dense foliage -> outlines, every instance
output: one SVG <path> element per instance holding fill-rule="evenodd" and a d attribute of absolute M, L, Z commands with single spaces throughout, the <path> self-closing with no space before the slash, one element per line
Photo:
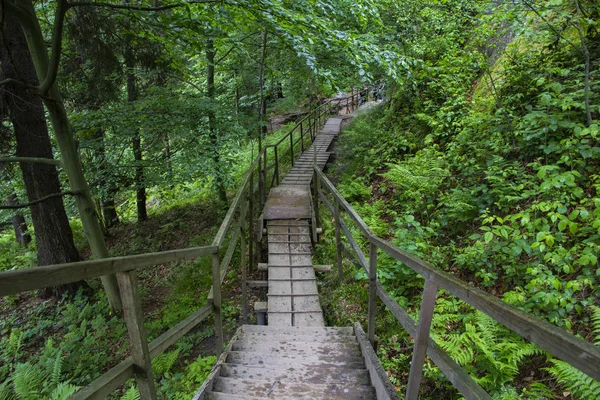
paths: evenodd
<path fill-rule="evenodd" d="M 596 27 L 599 16 L 595 3 L 578 2 L 521 2 L 493 5 L 486 2 L 446 1 L 415 9 L 416 2 L 395 8 L 399 18 L 408 22 L 400 27 L 404 54 L 414 59 L 409 77 L 397 84 L 388 103 L 356 120 L 343 138 L 340 189 L 378 235 L 391 238 L 395 244 L 509 302 L 593 342 L 597 342 L 598 289 L 600 274 L 597 256 L 600 230 L 598 119 L 597 64 L 600 40 Z M 443 296 L 438 300 L 433 325 L 437 341 L 462 365 L 467 366 L 477 381 L 498 398 L 534 398 L 555 396 L 556 383 L 544 383 L 550 373 L 575 398 L 597 398 L 599 386 L 594 382 L 561 369 L 566 365 L 548 356 L 462 303 Z M 409 268 L 388 259 L 379 276 L 401 304 L 412 310 L 419 308 L 420 283 Z M 390 359 L 388 366 L 397 371 L 404 371 L 410 358 L 403 354 Z M 395 354 L 394 335 L 382 351 Z M 590 51 L 589 75 L 586 79 L 586 51 Z M 587 393 L 576 389 L 583 386 L 593 388 Z M 588 103 L 592 120 L 587 120 Z M 429 370 L 430 379 L 438 375 Z"/>
<path fill-rule="evenodd" d="M 386 80 L 386 102 L 354 120 L 340 142 L 336 170 L 340 190 L 378 235 L 504 300 L 599 345 L 600 156 L 598 61 L 600 57 L 599 13 L 597 0 L 511 1 L 420 0 L 230 1 L 132 1 L 80 2 L 67 12 L 61 38 L 53 29 L 58 1 L 42 0 L 32 2 L 46 42 L 61 49 L 57 80 L 85 176 L 93 195 L 111 256 L 206 245 L 223 213 L 223 200 L 232 194 L 259 147 L 281 136 L 284 130 L 267 133 L 268 117 L 302 116 L 317 100 L 354 87 Z M 0 398 L 65 398 L 123 358 L 126 353 L 124 324 L 113 312 L 106 296 L 94 281 L 91 287 L 41 300 L 30 294 L 0 299 Z M 442 293 L 436 305 L 432 336 L 495 398 L 600 398 L 600 385 L 571 367 L 555 359 L 463 303 Z M 200 307 L 210 282 L 209 265 L 198 263 L 170 265 L 140 277 L 148 334 L 153 339 Z M 153 361 L 161 398 L 188 398 L 205 378 L 215 360 L 198 344 L 213 332 L 207 324 Z M 405 388 L 412 340 L 385 314 L 378 323 L 381 359 L 398 389 Z M 347 268 L 353 280 L 346 288 L 324 282 L 329 291 L 323 300 L 331 322 L 346 325 L 363 317 L 358 309 L 366 309 L 364 274 Z M 417 316 L 422 283 L 408 267 L 382 256 L 379 278 L 401 305 Z M 18 245 L 7 225 L 18 213 L 31 220 L 28 210 L 0 210 L 0 271 L 33 267 L 36 263 L 36 243 Z M 20 168 L 0 163 L 0 198 L 28 202 Z M 458 396 L 433 364 L 426 365 L 425 397 Z M 0 109 L 0 155 L 18 155 L 14 129 L 3 103 Z M 68 196 L 65 200 L 75 243 L 85 257 L 90 254 L 75 202 Z M 333 234 L 325 234 L 325 244 L 316 253 L 325 262 L 335 254 L 330 245 Z M 239 311 L 235 305 L 223 307 L 233 330 Z M 139 398 L 134 386 L 123 389 L 117 396 Z M 56 132 L 51 130 L 55 157 L 61 159 Z M 58 168 L 63 187 L 68 188 L 67 168 Z"/>

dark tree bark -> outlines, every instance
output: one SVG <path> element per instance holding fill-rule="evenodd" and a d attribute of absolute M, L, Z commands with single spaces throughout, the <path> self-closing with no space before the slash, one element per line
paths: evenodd
<path fill-rule="evenodd" d="M 46 123 L 44 110 L 40 98 L 21 85 L 15 84 L 6 84 L 3 96 L 9 111 L 9 117 L 13 125 L 16 139 L 16 155 L 22 157 L 53 158 L 53 153 Z M 38 266 L 79 261 L 80 257 L 74 244 L 71 230 L 61 197 L 54 197 L 30 207 L 36 240 L 38 256 Z M 4 78 L 10 78 L 33 85 L 38 85 L 37 75 L 27 45 L 25 37 L 19 23 L 8 15 L 5 19 L 0 49 L 0 61 Z M 49 195 L 62 192 L 55 166 L 35 163 L 21 163 L 20 165 L 29 202 Z M 77 288 L 81 284 L 74 284 L 42 290 L 40 294 L 44 296 L 55 295 Z"/>
<path fill-rule="evenodd" d="M 18 212 L 11 218 L 11 223 L 14 229 L 15 235 L 15 240 L 20 244 L 25 247 L 31 242 L 31 236 L 28 231 L 26 221 L 22 213 Z M 9 195 L 5 202 L 7 206 L 12 206 L 17 205 L 17 198 L 14 193 Z"/>
<path fill-rule="evenodd" d="M 97 183 L 101 193 L 101 206 L 103 219 L 103 223 L 106 229 L 116 226 L 119 222 L 119 218 L 116 209 L 114 200 L 117 190 L 112 183 L 106 181 L 104 172 L 107 168 L 106 161 L 106 153 L 104 143 L 104 132 L 102 129 L 98 129 L 95 139 L 97 142 L 95 153 L 96 160 L 100 176 Z"/>
<path fill-rule="evenodd" d="M 215 185 L 220 201 L 226 203 L 227 201 L 226 191 L 224 185 L 221 161 L 218 146 L 218 132 L 217 121 L 215 113 L 211 108 L 208 112 L 209 126 L 209 132 L 212 148 L 213 161 L 215 165 Z M 212 101 L 215 97 L 215 57 L 216 53 L 214 47 L 214 43 L 212 38 L 208 38 L 207 41 L 206 51 L 207 65 L 207 97 Z M 214 103 L 210 106 L 214 108 Z"/>
<path fill-rule="evenodd" d="M 134 157 L 136 163 L 135 172 L 136 198 L 136 202 L 138 221 L 143 221 L 148 219 L 146 204 L 146 191 L 144 179 L 144 172 L 142 164 L 143 158 L 141 146 L 141 138 L 138 131 L 136 129 L 132 142 Z M 127 77 L 126 81 L 127 85 L 128 101 L 133 102 L 137 100 L 137 91 L 135 73 L 135 60 L 130 38 L 128 38 L 125 53 L 125 63 L 127 71 Z"/>

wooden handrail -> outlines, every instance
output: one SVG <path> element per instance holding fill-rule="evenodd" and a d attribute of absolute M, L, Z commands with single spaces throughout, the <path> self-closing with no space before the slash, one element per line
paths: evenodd
<path fill-rule="evenodd" d="M 600 381 L 600 349 L 589 343 L 542 319 L 529 314 L 445 272 L 402 250 L 374 234 L 318 167 L 314 167 L 314 172 L 322 187 L 327 189 L 337 203 L 341 205 L 371 245 L 371 249 L 378 248 L 415 271 L 429 281 L 469 304 L 518 334 L 525 339 L 532 342 L 585 373 L 596 380 Z M 355 252 L 359 263 L 369 275 L 368 261 L 352 236 L 351 232 L 339 215 L 337 222 Z M 383 289 L 378 281 L 377 294 L 392 311 L 398 320 L 406 327 L 408 323 L 406 317 L 399 318 L 399 306 Z M 472 392 L 472 384 L 461 380 L 460 385 L 454 384 L 467 398 L 486 398 Z M 319 197 L 335 218 L 336 214 L 335 209 L 324 193 L 320 192 Z"/>
<path fill-rule="evenodd" d="M 218 251 L 218 247 L 212 246 L 190 248 L 120 257 L 114 257 L 102 259 L 44 266 L 20 270 L 0 272 L 0 297 L 15 294 L 26 291 L 35 290 L 75 282 L 82 280 L 97 278 L 104 275 L 144 268 L 156 265 L 196 258 L 202 256 L 212 254 Z"/>
<path fill-rule="evenodd" d="M 244 229 L 246 214 L 252 231 L 254 216 L 253 198 L 258 188 L 259 199 L 266 196 L 267 184 L 266 173 L 274 165 L 275 173 L 279 174 L 279 163 L 282 158 L 303 140 L 302 136 L 294 142 L 292 134 L 303 121 L 309 121 L 310 137 L 314 139 L 313 129 L 319 129 L 324 111 L 328 106 L 352 98 L 352 105 L 356 95 L 328 100 L 305 116 L 279 141 L 262 149 L 253 161 L 236 193 L 211 245 L 207 246 L 79 262 L 46 266 L 14 271 L 0 272 L 0 297 L 98 277 L 109 274 L 117 274 L 120 286 L 126 298 L 124 309 L 133 354 L 74 395 L 73 399 L 102 399 L 135 375 L 141 394 L 150 399 L 157 398 L 149 361 L 160 354 L 213 313 L 215 317 L 215 332 L 218 352 L 223 339 L 220 289 L 229 264 L 241 238 L 243 254 L 245 247 Z M 139 294 L 135 270 L 161 264 L 186 260 L 208 255 L 212 256 L 212 268 L 213 286 L 208 296 L 206 305 L 148 344 L 143 324 Z M 287 152 L 277 155 L 277 146 L 291 137 L 291 145 Z M 222 260 L 220 252 L 232 226 L 236 227 Z M 272 146 L 275 162 L 267 166 L 267 152 Z M 254 176 L 257 171 L 264 187 L 255 187 Z M 245 259 L 242 263 L 244 281 L 242 285 L 245 291 Z M 248 246 L 250 260 L 253 252 L 251 239 Z"/>

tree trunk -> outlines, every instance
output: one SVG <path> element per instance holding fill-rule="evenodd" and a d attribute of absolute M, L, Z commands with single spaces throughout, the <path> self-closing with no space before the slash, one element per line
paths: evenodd
<path fill-rule="evenodd" d="M 42 101 L 22 86 L 11 84 L 7 86 L 6 100 L 16 139 L 16 156 L 53 159 L 52 148 L 47 128 Z M 80 261 L 79 254 L 74 244 L 72 233 L 61 197 L 54 197 L 30 207 L 36 240 L 38 264 L 39 266 Z M 33 64 L 27 50 L 25 38 L 17 21 L 9 17 L 5 22 L 2 41 L 6 45 L 0 51 L 0 57 L 3 72 L 6 78 L 18 79 L 31 84 L 38 84 Z M 28 200 L 33 201 L 62 191 L 55 166 L 35 163 L 21 163 L 20 166 L 27 194 Z M 45 297 L 52 295 L 60 295 L 64 292 L 78 288 L 80 284 L 74 284 L 40 290 L 40 294 Z"/>
<path fill-rule="evenodd" d="M 262 137 L 267 134 L 266 114 L 267 108 L 265 93 L 265 66 L 267 54 L 267 32 L 266 29 L 263 33 L 262 54 L 260 65 L 259 76 L 260 91 L 259 106 L 258 115 L 259 113 L 259 153 L 262 149 Z"/>
<path fill-rule="evenodd" d="M 91 196 L 82 168 L 64 105 L 62 99 L 55 83 L 53 83 L 43 101 L 49 113 L 57 143 L 59 147 L 64 168 L 69 180 L 72 191 L 79 193 L 75 198 L 82 222 L 84 232 L 89 243 L 94 257 L 98 259 L 109 257 L 100 225 L 95 210 L 94 202 Z M 25 33 L 30 53 L 28 55 L 24 44 L 20 47 L 30 67 L 32 58 L 38 77 L 42 80 L 46 78 L 49 65 L 49 59 L 46 45 L 31 0 L 22 0 L 18 3 L 12 3 L 5 11 L 5 25 L 13 16 L 18 19 Z M 101 278 L 110 304 L 113 310 L 118 311 L 122 309 L 116 277 L 112 275 L 108 275 Z M 13 41 L 24 36 L 16 23 L 17 28 L 4 40 Z M 18 74 L 24 74 L 25 65 L 20 62 Z"/>
<path fill-rule="evenodd" d="M 140 222 L 148 219 L 146 204 L 146 191 L 144 179 L 144 172 L 142 164 L 143 160 L 141 145 L 141 138 L 138 130 L 136 129 L 132 142 L 135 164 L 136 203 L 138 220 Z M 127 41 L 125 53 L 125 61 L 127 72 L 127 84 L 128 102 L 134 102 L 137 100 L 137 91 L 135 73 L 135 61 L 133 51 L 131 47 L 131 38 L 127 37 Z"/>
<path fill-rule="evenodd" d="M 207 68 L 207 96 L 211 102 L 211 105 L 208 112 L 209 126 L 209 134 L 212 146 L 213 161 L 215 165 L 215 185 L 220 201 L 226 203 L 227 201 L 227 197 L 223 179 L 223 170 L 220 159 L 218 143 L 218 131 L 216 115 L 212 107 L 214 107 L 215 91 L 215 52 L 213 39 L 209 37 L 207 40 L 206 50 Z"/>
<path fill-rule="evenodd" d="M 20 244 L 25 247 L 31 242 L 31 236 L 28 231 L 26 222 L 24 217 L 22 213 L 18 212 L 11 218 L 11 223 L 14 229 L 15 235 L 15 240 Z M 5 202 L 7 206 L 12 206 L 17 205 L 17 196 L 13 193 L 8 196 Z"/>
<path fill-rule="evenodd" d="M 106 229 L 116 226 L 119 222 L 119 218 L 116 211 L 114 198 L 117 191 L 113 184 L 106 181 L 106 174 L 105 172 L 107 168 L 106 157 L 106 153 L 104 143 L 104 132 L 102 129 L 98 129 L 95 138 L 97 142 L 95 150 L 95 162 L 100 176 L 97 183 L 100 193 L 100 207 L 102 211 L 103 223 Z"/>

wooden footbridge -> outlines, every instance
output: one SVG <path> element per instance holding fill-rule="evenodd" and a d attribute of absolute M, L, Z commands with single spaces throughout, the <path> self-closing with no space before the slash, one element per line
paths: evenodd
<path fill-rule="evenodd" d="M 358 106 L 358 96 L 354 94 L 326 102 L 311 112 L 279 141 L 262 149 L 250 167 L 212 244 L 208 246 L 42 267 L 0 273 L 0 296 L 4 296 L 111 274 L 117 275 L 130 342 L 130 356 L 75 394 L 74 399 L 101 399 L 109 395 L 134 376 L 142 399 L 157 399 L 150 361 L 213 314 L 219 361 L 193 399 L 398 399 L 373 350 L 377 303 L 383 304 L 415 340 L 405 398 L 417 399 L 425 356 L 430 358 L 466 399 L 488 399 L 492 398 L 428 335 L 436 298 L 440 288 L 490 316 L 515 332 L 595 379 L 600 381 L 600 350 L 591 344 L 516 308 L 405 252 L 375 235 L 322 172 L 329 157 L 330 144 L 339 132 L 342 119 L 338 111 L 350 112 Z M 199 257 L 211 257 L 213 285 L 206 305 L 149 343 L 145 331 L 136 274 L 137 269 Z M 321 212 L 328 212 L 335 223 L 338 277 L 343 285 L 342 260 L 347 256 L 368 273 L 369 281 L 368 334 L 357 323 L 352 327 L 325 327 L 312 260 L 312 245 L 318 241 Z M 265 325 L 242 325 L 224 349 L 221 306 L 221 285 L 230 265 L 237 269 L 242 285 L 242 309 L 244 322 L 248 322 L 247 286 L 268 286 L 266 302 L 258 302 L 255 307 Z M 378 252 L 384 252 L 418 273 L 425 281 L 418 323 L 400 306 L 377 279 Z M 247 281 L 248 267 L 268 271 L 268 281 Z M 368 239 L 368 250 L 359 246 L 350 229 L 351 224 Z M 239 245 L 239 261 L 232 258 Z"/>

